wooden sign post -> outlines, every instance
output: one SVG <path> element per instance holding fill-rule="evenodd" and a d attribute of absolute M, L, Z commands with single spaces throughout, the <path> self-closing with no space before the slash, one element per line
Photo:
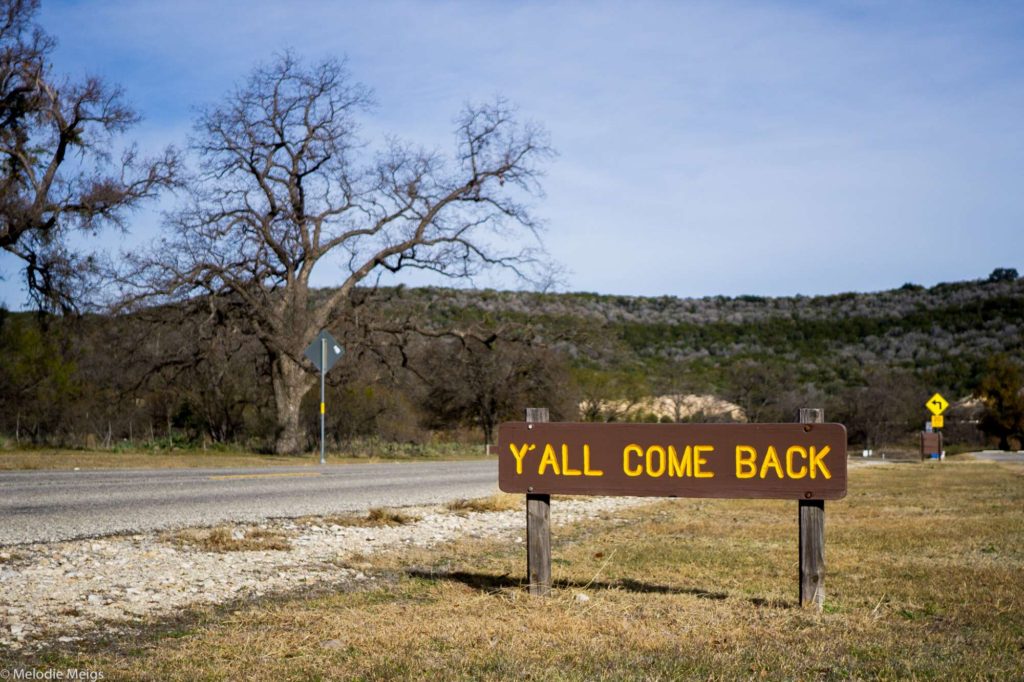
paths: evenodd
<path fill-rule="evenodd" d="M 539 596 L 547 596 L 551 588 L 551 547 L 550 524 L 550 495 L 546 494 L 527 492 L 526 499 L 527 527 L 527 572 L 529 583 L 529 594 Z M 530 424 L 549 422 L 549 412 L 547 408 L 527 408 L 527 421 Z"/>
<path fill-rule="evenodd" d="M 921 460 L 929 459 L 931 456 L 940 457 L 943 450 L 942 433 L 934 431 L 932 432 L 921 432 L 920 441 Z"/>
<path fill-rule="evenodd" d="M 801 499 L 798 503 L 799 535 L 799 599 L 802 607 L 814 607 L 819 610 L 823 609 L 825 572 L 824 553 L 824 499 Z M 799 412 L 799 424 L 819 424 L 824 422 L 823 409 L 801 408 Z"/>
<path fill-rule="evenodd" d="M 551 494 L 729 498 L 769 498 L 799 500 L 800 603 L 821 605 L 824 592 L 824 500 L 845 497 L 847 476 L 846 429 L 840 424 L 824 424 L 822 410 L 802 410 L 800 423 L 776 424 L 702 424 L 550 423 L 546 409 L 530 409 L 526 421 L 501 424 L 498 442 L 499 488 L 506 492 L 527 495 L 527 571 L 530 594 L 547 595 L 551 588 L 550 503 Z"/>

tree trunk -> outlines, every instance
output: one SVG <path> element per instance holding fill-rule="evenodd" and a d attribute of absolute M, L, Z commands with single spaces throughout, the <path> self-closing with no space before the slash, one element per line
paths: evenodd
<path fill-rule="evenodd" d="M 277 427 L 274 451 L 278 454 L 294 454 L 302 452 L 306 449 L 307 438 L 300 420 L 300 408 L 303 397 L 313 385 L 312 378 L 301 366 L 288 356 L 276 355 L 271 358 L 272 380 L 275 402 Z"/>
<path fill-rule="evenodd" d="M 496 408 L 492 399 L 484 399 L 478 403 L 478 412 L 486 446 L 492 443 L 492 437 L 496 420 Z"/>

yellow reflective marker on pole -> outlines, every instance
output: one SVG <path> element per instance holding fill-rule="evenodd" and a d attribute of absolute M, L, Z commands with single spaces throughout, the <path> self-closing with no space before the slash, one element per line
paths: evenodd
<path fill-rule="evenodd" d="M 939 416 L 949 407 L 949 404 L 943 396 L 936 392 L 927 402 L 926 405 L 927 409 L 934 415 Z"/>

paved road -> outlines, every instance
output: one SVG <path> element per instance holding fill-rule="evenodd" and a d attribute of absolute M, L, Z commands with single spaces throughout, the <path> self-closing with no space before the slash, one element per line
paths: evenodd
<path fill-rule="evenodd" d="M 326 514 L 367 509 L 371 507 L 438 503 L 461 497 L 485 496 L 497 491 L 497 463 L 492 461 L 481 461 L 342 465 L 322 467 L 281 467 L 254 469 L 192 469 L 0 472 L 0 545 L 59 540 L 187 525 L 208 525 L 228 521 L 254 521 L 266 518 Z"/>
<path fill-rule="evenodd" d="M 997 451 L 989 450 L 985 451 L 969 453 L 977 459 L 1004 462 L 1013 462 L 1024 463 L 1024 452 L 1019 452 Z"/>

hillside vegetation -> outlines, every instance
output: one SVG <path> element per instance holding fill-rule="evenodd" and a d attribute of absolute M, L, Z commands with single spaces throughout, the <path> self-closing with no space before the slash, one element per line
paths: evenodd
<path fill-rule="evenodd" d="M 678 363 L 705 377 L 708 386 L 724 383 L 727 369 L 745 358 L 785 366 L 801 380 L 846 384 L 870 368 L 884 367 L 916 372 L 925 380 L 956 395 L 970 393 L 987 358 L 996 353 L 1019 354 L 1024 343 L 1024 279 L 1008 281 L 973 281 L 941 284 L 930 288 L 909 284 L 895 290 L 872 293 L 847 293 L 828 296 L 760 297 L 756 296 L 691 298 L 610 296 L 585 293 L 556 294 L 438 289 L 413 289 L 406 295 L 433 310 L 436 320 L 463 322 L 472 320 L 531 325 L 546 340 L 567 351 L 577 366 L 616 370 L 643 369 L 653 380 L 667 364 Z"/>
<path fill-rule="evenodd" d="M 675 298 L 416 288 L 367 291 L 358 307 L 329 326 L 349 352 L 328 376 L 328 430 L 335 449 L 359 441 L 361 450 L 390 447 L 387 443 L 426 444 L 440 440 L 492 441 L 497 422 L 520 417 L 526 405 L 547 405 L 556 419 L 655 419 L 627 407 L 646 404 L 651 396 L 711 396 L 737 404 L 750 421 L 789 421 L 799 406 L 825 406 L 829 419 L 846 423 L 854 444 L 907 443 L 926 417 L 922 403 L 937 390 L 954 402 L 973 395 L 995 359 L 1017 368 L 1024 347 L 1024 281 L 1013 276 L 924 287 L 909 284 L 892 291 L 824 296 Z M 269 372 L 247 320 L 212 315 L 198 300 L 194 306 L 144 310 L 131 315 L 64 318 L 0 312 L 0 431 L 9 441 L 110 447 L 127 442 L 171 446 L 187 442 L 228 443 L 264 450 L 275 432 Z M 977 406 L 958 405 L 949 413 L 948 437 L 963 443 L 979 443 Z M 301 407 L 311 447 L 318 432 L 318 397 L 313 389 Z M 736 414 L 684 413 L 678 419 L 732 419 Z"/>

